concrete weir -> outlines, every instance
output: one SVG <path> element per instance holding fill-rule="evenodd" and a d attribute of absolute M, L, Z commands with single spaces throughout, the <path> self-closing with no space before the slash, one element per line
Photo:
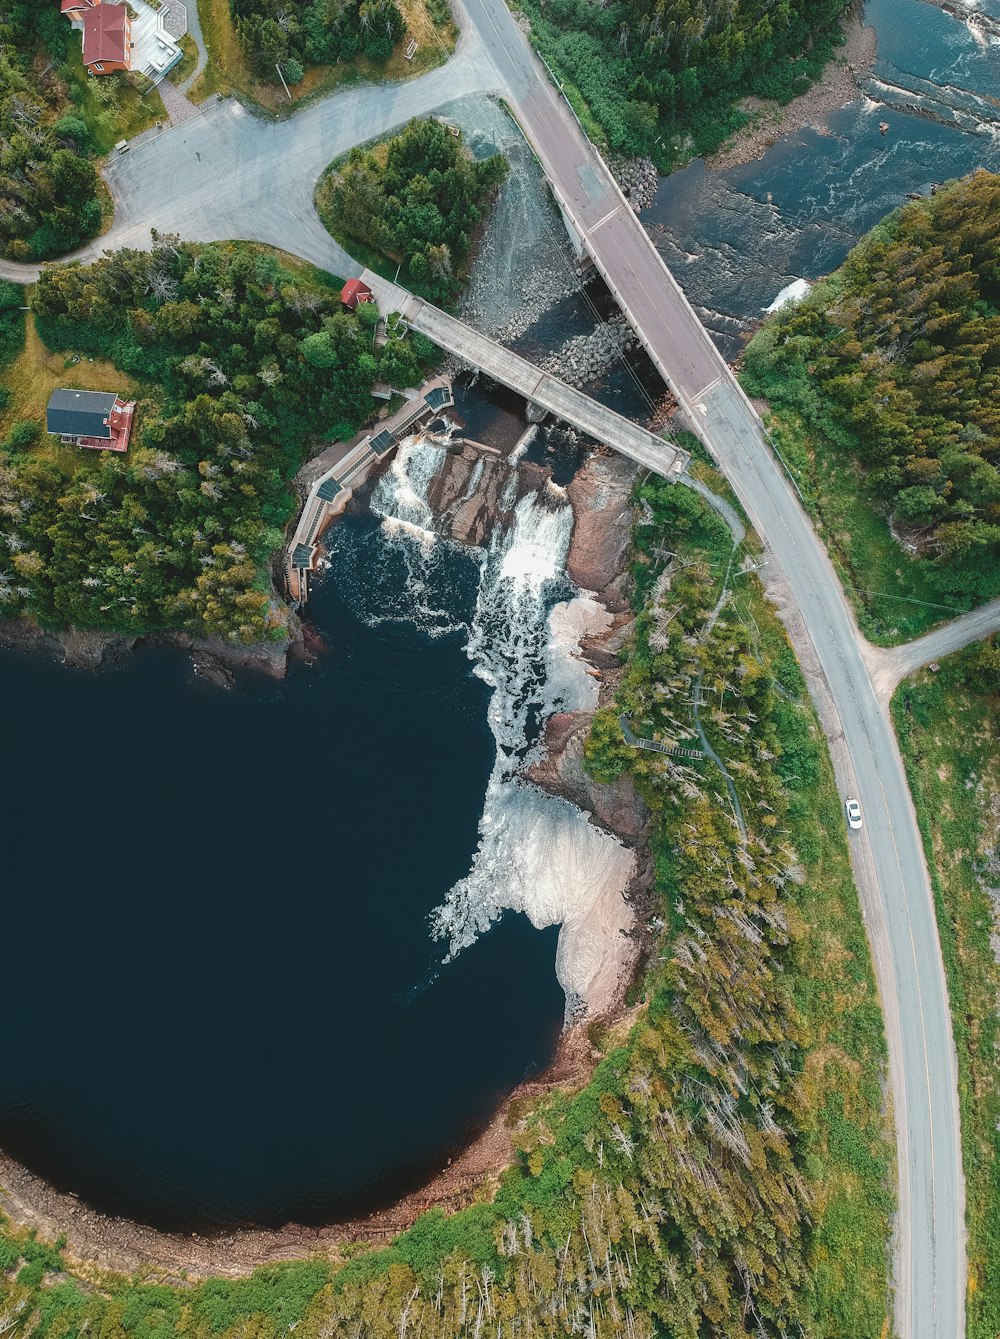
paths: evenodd
<path fill-rule="evenodd" d="M 308 576 L 315 568 L 322 532 L 332 519 L 345 509 L 352 496 L 352 486 L 363 479 L 372 465 L 387 458 L 407 433 L 413 431 L 421 420 L 439 413 L 453 404 L 452 384 L 445 378 L 435 378 L 424 384 L 419 393 L 407 392 L 404 404 L 392 415 L 345 447 L 331 446 L 300 472 L 297 481 L 308 485 L 308 492 L 294 532 L 286 548 L 285 565 L 286 589 L 291 599 L 299 605 L 308 599 Z"/>
<path fill-rule="evenodd" d="M 375 295 L 383 315 L 397 310 L 408 326 L 429 338 L 434 344 L 477 368 L 560 419 L 666 479 L 673 481 L 683 472 L 689 458 L 686 452 L 602 405 L 467 325 L 400 287 L 367 270 L 361 277 Z"/>

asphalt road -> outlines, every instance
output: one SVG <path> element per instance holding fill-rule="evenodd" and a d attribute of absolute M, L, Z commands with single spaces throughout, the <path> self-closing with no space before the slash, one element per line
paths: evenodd
<path fill-rule="evenodd" d="M 947 992 L 928 871 L 898 748 L 885 707 L 876 697 L 857 627 L 831 564 L 769 447 L 759 419 L 562 98 L 554 91 L 502 0 L 466 0 L 468 10 L 510 91 L 513 109 L 549 177 L 556 196 L 695 430 L 718 461 L 768 549 L 767 585 L 778 600 L 825 726 L 841 793 L 860 797 L 866 826 L 850 836 L 852 862 L 868 930 L 884 1013 L 897 1138 L 899 1204 L 896 1223 L 895 1314 L 899 1339 L 955 1339 L 964 1333 L 965 1259 L 964 1196 L 956 1065 Z"/>
<path fill-rule="evenodd" d="M 127 154 L 111 157 L 104 174 L 115 200 L 115 218 L 111 230 L 67 259 L 93 260 L 104 251 L 126 247 L 149 249 L 151 227 L 195 241 L 258 240 L 302 257 L 343 278 L 358 276 L 363 268 L 323 229 L 312 199 L 316 181 L 329 162 L 347 150 L 468 94 L 502 91 L 502 82 L 475 29 L 466 22 L 454 56 L 444 65 L 409 81 L 361 85 L 340 90 L 283 121 L 267 121 L 253 116 L 234 99 L 207 102 L 201 116 L 135 144 Z M 24 283 L 37 279 L 38 267 L 0 260 L 0 276 Z"/>
<path fill-rule="evenodd" d="M 1000 629 L 1000 599 L 995 599 L 918 638 L 897 647 L 885 648 L 864 644 L 863 649 L 879 701 L 887 705 L 900 682 L 921 667 L 938 660 L 974 642 L 989 636 Z"/>
<path fill-rule="evenodd" d="M 259 122 L 232 101 L 210 107 L 202 116 L 141 144 L 110 164 L 107 176 L 116 200 L 116 224 L 80 258 L 125 245 L 148 247 L 151 226 L 195 240 L 251 239 L 283 248 L 345 277 L 362 269 L 323 231 L 312 204 L 312 188 L 323 166 L 346 149 L 468 93 L 504 91 L 547 172 L 557 194 L 678 401 L 728 477 L 768 549 L 768 588 L 780 604 L 827 732 L 838 784 L 862 800 L 865 829 L 850 835 L 853 864 L 871 943 L 885 1019 L 897 1134 L 899 1207 L 896 1238 L 896 1326 L 899 1339 L 955 1339 L 964 1333 L 965 1237 L 955 1054 L 930 885 L 898 748 L 883 705 L 875 693 L 861 638 L 831 565 L 768 447 L 758 419 L 606 170 L 548 81 L 502 0 L 466 0 L 469 16 L 457 54 L 446 66 L 404 84 L 346 89 L 280 123 Z M 0 261 L 0 275 L 22 280 L 33 277 L 32 268 Z"/>

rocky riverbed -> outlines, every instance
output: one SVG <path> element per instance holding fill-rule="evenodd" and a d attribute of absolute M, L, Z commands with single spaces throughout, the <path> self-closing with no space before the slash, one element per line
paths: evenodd
<path fill-rule="evenodd" d="M 571 337 L 558 351 L 539 361 L 541 370 L 549 372 L 576 388 L 581 388 L 597 379 L 618 360 L 637 347 L 637 339 L 623 315 L 615 315 L 587 333 Z"/>

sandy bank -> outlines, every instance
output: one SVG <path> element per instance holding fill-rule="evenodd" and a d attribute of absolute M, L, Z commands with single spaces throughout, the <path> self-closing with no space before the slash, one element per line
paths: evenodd
<path fill-rule="evenodd" d="M 73 1194 L 63 1193 L 0 1152 L 0 1211 L 17 1224 L 35 1229 L 44 1240 L 65 1237 L 68 1264 L 86 1277 L 96 1268 L 173 1282 L 218 1276 L 240 1277 L 263 1265 L 315 1256 L 337 1261 L 344 1257 L 343 1246 L 361 1241 L 379 1245 L 412 1225 L 421 1214 L 434 1207 L 454 1212 L 492 1194 L 501 1172 L 514 1161 L 513 1135 L 518 1105 L 556 1086 L 583 1087 L 599 1055 L 589 1042 L 587 1026 L 581 1023 L 564 1032 L 554 1061 L 540 1078 L 522 1084 L 506 1099 L 482 1134 L 425 1186 L 390 1207 L 361 1218 L 314 1228 L 291 1223 L 279 1229 L 239 1229 L 211 1235 L 166 1233 L 135 1222 L 98 1213 Z"/>

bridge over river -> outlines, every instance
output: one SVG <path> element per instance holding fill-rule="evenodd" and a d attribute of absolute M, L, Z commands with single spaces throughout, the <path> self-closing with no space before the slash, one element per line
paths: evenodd
<path fill-rule="evenodd" d="M 284 248 L 347 278 L 361 269 L 325 232 L 313 207 L 313 186 L 322 168 L 341 152 L 469 92 L 500 92 L 540 161 L 580 252 L 591 257 L 675 398 L 688 424 L 717 460 L 768 550 L 763 576 L 779 605 L 821 717 L 841 793 L 859 795 L 865 807 L 865 828 L 850 835 L 853 868 L 868 930 L 885 1022 L 897 1144 L 898 1208 L 895 1237 L 895 1327 L 900 1339 L 958 1339 L 965 1329 L 965 1225 L 956 1061 L 949 1006 L 928 871 L 901 760 L 885 702 L 876 696 L 859 629 L 825 550 L 769 447 L 763 425 L 565 101 L 552 85 L 503 0 L 451 0 L 463 33 L 455 59 L 427 75 L 398 85 L 360 86 L 333 94 L 283 122 L 259 122 L 233 101 L 143 143 L 107 167 L 117 213 L 113 229 L 79 253 L 83 261 L 117 245 L 150 246 L 150 226 L 193 240 L 248 238 Z M 398 290 L 392 295 L 372 276 L 370 286 L 427 336 L 651 469 L 676 478 L 683 461 L 677 449 L 604 411 L 473 332 Z M 0 274 L 25 283 L 37 278 L 38 267 L 0 261 Z"/>
<path fill-rule="evenodd" d="M 669 480 L 676 480 L 685 468 L 689 457 L 684 451 L 601 404 L 475 330 L 470 326 L 367 269 L 361 279 L 373 290 L 383 315 L 398 311 L 408 326 L 429 338 L 437 346 L 475 366 L 528 400 L 643 466 Z"/>
<path fill-rule="evenodd" d="M 592 259 L 693 429 L 719 464 L 767 547 L 766 586 L 780 607 L 827 735 L 841 793 L 861 796 L 867 813 L 864 830 L 851 834 L 852 864 L 868 932 L 885 1022 L 896 1134 L 898 1207 L 894 1243 L 894 1324 L 900 1339 L 958 1339 L 965 1331 L 966 1250 L 957 1071 L 948 997 L 928 869 L 895 735 L 885 705 L 878 700 L 862 651 L 864 642 L 832 564 L 773 453 L 764 426 L 570 108 L 546 77 L 525 35 L 502 0 L 463 0 L 469 16 L 508 91 L 507 103 L 547 176 L 578 249 Z M 457 331 L 431 311 L 415 310 L 411 323 L 445 348 L 453 349 Z"/>

